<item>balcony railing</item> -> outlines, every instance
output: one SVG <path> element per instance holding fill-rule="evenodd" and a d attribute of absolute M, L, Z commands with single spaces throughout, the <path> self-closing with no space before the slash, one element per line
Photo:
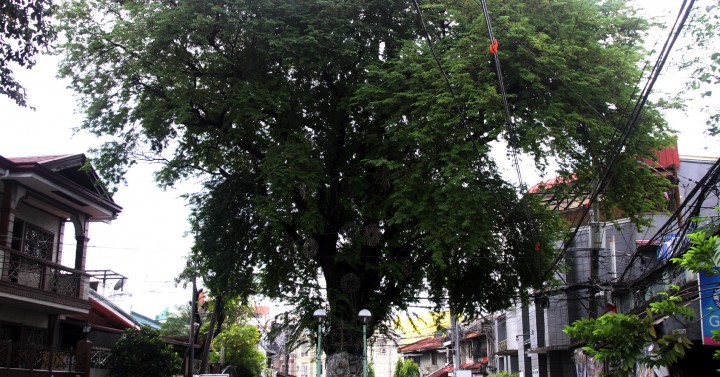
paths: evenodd
<path fill-rule="evenodd" d="M 506 351 L 507 349 L 507 339 L 503 340 L 500 340 L 498 343 L 498 350 L 501 351 Z"/>
<path fill-rule="evenodd" d="M 0 340 L 0 367 L 36 370 L 73 371 L 75 366 L 75 350 L 71 348 L 66 349 L 60 348 L 51 348 L 43 346 L 33 345 L 22 345 L 6 340 Z"/>
<path fill-rule="evenodd" d="M 60 295 L 74 298 L 85 299 L 82 288 L 85 284 L 81 284 L 87 280 L 89 275 L 81 271 L 70 268 L 56 263 L 32 256 L 4 247 L 0 247 L 0 268 L 2 268 L 2 280 L 7 282 L 14 283 L 24 286 L 42 290 Z"/>

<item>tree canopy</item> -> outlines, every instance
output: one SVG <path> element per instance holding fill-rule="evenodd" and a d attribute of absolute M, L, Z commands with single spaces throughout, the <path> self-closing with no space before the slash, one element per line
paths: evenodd
<path fill-rule="evenodd" d="M 109 375 L 113 377 L 145 377 L 156 376 L 169 377 L 177 374 L 180 370 L 180 357 L 173 351 L 172 347 L 161 339 L 158 331 L 146 326 L 140 329 L 126 329 L 122 336 L 113 346 L 108 361 Z"/>
<path fill-rule="evenodd" d="M 224 359 L 224 365 L 234 365 L 238 371 L 238 375 L 253 377 L 262 377 L 266 361 L 265 356 L 257 349 L 257 345 L 261 338 L 261 334 L 255 326 L 247 324 L 231 324 L 213 340 L 214 351 L 225 354 L 219 358 Z"/>
<path fill-rule="evenodd" d="M 0 94 L 5 95 L 21 106 L 26 106 L 26 94 L 24 88 L 15 78 L 13 71 L 14 66 L 32 68 L 35 63 L 35 56 L 46 49 L 56 35 L 49 20 L 56 7 L 51 0 L 5 0 L 0 3 Z"/>
<path fill-rule="evenodd" d="M 197 240 L 193 253 L 211 290 L 241 295 L 256 294 L 283 299 L 296 306 L 299 321 L 310 323 L 314 308 L 328 307 L 330 333 L 358 331 L 357 311 L 366 307 L 374 314 L 369 333 L 397 310 L 403 310 L 426 291 L 433 302 L 469 315 L 502 308 L 532 287 L 540 287 L 553 258 L 562 227 L 558 216 L 500 174 L 507 161 L 495 161 L 490 153 L 495 141 L 503 141 L 532 156 L 541 170 L 551 161 L 583 191 L 598 179 L 625 128 L 635 82 L 640 81 L 641 40 L 647 25 L 624 1 L 506 2 L 488 1 L 504 77 L 508 109 L 497 86 L 496 65 L 488 48 L 487 26 L 479 3 L 457 0 L 421 2 L 422 18 L 412 2 L 391 0 L 327 1 L 150 0 L 146 1 L 76 0 L 62 10 L 63 30 L 67 37 L 61 75 L 70 78 L 87 115 L 82 128 L 111 140 L 99 148 L 96 165 L 106 177 L 119 183 L 126 168 L 141 158 L 163 163 L 156 177 L 164 186 L 197 174 L 205 178 L 203 191 L 190 197 Z M 666 126 L 656 111 L 646 111 L 624 147 L 602 200 L 632 216 L 659 205 L 663 188 L 647 166 L 637 163 L 638 156 L 649 158 L 668 141 Z M 327 341 L 326 351 L 338 351 L 339 342 Z"/>

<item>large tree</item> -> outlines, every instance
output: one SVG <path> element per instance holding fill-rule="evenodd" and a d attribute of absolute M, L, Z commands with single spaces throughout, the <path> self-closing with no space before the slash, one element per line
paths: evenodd
<path fill-rule="evenodd" d="M 422 21 L 412 2 L 388 0 L 123 1 L 77 1 L 64 9 L 63 20 L 67 39 L 62 74 L 70 78 L 88 114 L 83 128 L 112 140 L 100 147 L 97 165 L 109 179 L 119 180 L 126 167 L 140 158 L 160 161 L 159 182 L 166 185 L 200 173 L 206 178 L 203 191 L 191 197 L 197 242 L 194 252 L 210 289 L 221 294 L 259 294 L 287 300 L 297 308 L 296 320 L 309 325 L 314 308 L 327 307 L 325 351 L 360 353 L 358 310 L 368 308 L 373 314 L 370 333 L 396 310 L 403 310 L 425 292 L 438 305 L 449 304 L 453 312 L 469 314 L 502 308 L 531 288 L 540 287 L 557 252 L 554 247 L 561 227 L 558 217 L 506 180 L 490 153 L 494 141 L 505 140 L 518 151 L 532 155 L 541 168 L 551 161 L 582 190 L 588 190 L 618 149 L 617 169 L 602 200 L 632 216 L 657 205 L 663 194 L 657 179 L 636 158 L 649 157 L 668 140 L 664 123 L 654 111 L 645 112 L 622 149 L 617 142 L 625 130 L 634 83 L 640 79 L 641 40 L 646 24 L 620 1 L 488 1 L 509 101 L 504 108 L 480 3 L 457 0 L 422 2 Z"/>
<path fill-rule="evenodd" d="M 52 0 L 3 0 L 0 4 L 0 94 L 8 97 L 21 106 L 27 106 L 25 89 L 15 78 L 13 69 L 19 67 L 32 68 L 35 63 L 35 56 L 46 49 L 55 36 L 55 32 L 50 22 L 50 18 L 56 7 Z"/>

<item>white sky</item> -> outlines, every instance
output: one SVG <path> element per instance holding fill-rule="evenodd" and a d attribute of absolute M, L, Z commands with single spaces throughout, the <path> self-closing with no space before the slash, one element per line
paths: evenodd
<path fill-rule="evenodd" d="M 193 190 L 193 185 L 188 183 L 167 192 L 159 189 L 152 180 L 153 166 L 141 165 L 133 168 L 127 177 L 128 185 L 120 188 L 114 199 L 124 210 L 112 224 L 91 224 L 86 269 L 110 269 L 129 277 L 124 290 L 133 295 L 123 299 L 122 307 L 153 317 L 165 308 L 186 303 L 190 298 L 189 290 L 174 286 L 173 280 L 184 267 L 186 257 L 192 244 L 192 239 L 183 235 L 189 228 L 187 221 L 189 210 L 179 195 Z M 16 70 L 16 76 L 28 91 L 30 105 L 36 107 L 36 111 L 18 107 L 7 98 L 0 96 L 0 128 L 6 137 L 0 138 L 0 155 L 7 157 L 39 155 L 86 153 L 89 148 L 98 146 L 99 142 L 87 134 L 73 135 L 72 129 L 81 123 L 82 115 L 77 113 L 72 91 L 66 89 L 67 83 L 55 77 L 57 57 L 41 56 L 32 72 Z M 718 141 L 703 134 L 705 127 L 704 121 L 692 108 L 688 114 L 678 111 L 667 114 L 671 126 L 680 131 L 679 146 L 680 154 L 720 156 L 720 147 Z M 670 91 L 678 88 L 677 75 L 666 73 L 659 83 L 660 87 Z M 527 185 L 533 185 L 538 177 L 530 169 L 524 169 L 523 174 Z M 662 3 L 674 6 L 677 2 L 666 0 L 660 2 L 652 1 L 653 7 Z M 508 175 L 514 176 L 513 169 L 507 168 Z M 496 156 L 504 156 L 504 150 L 499 150 Z M 113 293 L 110 286 L 105 294 Z M 639 1 L 644 4 L 651 2 Z"/>
<path fill-rule="evenodd" d="M 180 287 L 175 288 L 173 280 L 185 266 L 184 258 L 188 253 L 192 244 L 192 239 L 183 235 L 189 228 L 187 221 L 189 210 L 179 195 L 190 190 L 192 185 L 184 185 L 175 190 L 163 191 L 157 187 L 152 179 L 153 166 L 141 165 L 132 168 L 127 177 L 128 185 L 119 189 L 113 198 L 124 210 L 112 224 L 94 223 L 90 225 L 86 269 L 110 269 L 129 278 L 123 290 L 133 296 L 122 298 L 120 305 L 127 310 L 131 309 L 142 314 L 153 317 L 167 307 L 173 308 L 190 300 L 191 292 Z M 18 107 L 7 98 L 0 96 L 0 128 L 4 137 L 0 138 L 0 155 L 7 157 L 87 153 L 88 148 L 98 146 L 99 142 L 93 137 L 85 133 L 74 136 L 72 129 L 81 123 L 82 115 L 75 112 L 76 107 L 72 92 L 66 88 L 66 82 L 55 78 L 57 57 L 41 56 L 33 71 L 16 71 L 17 78 L 27 89 L 30 103 L 37 111 Z M 64 247 L 71 255 L 65 254 L 62 260 L 72 262 L 74 258 L 72 232 L 67 232 Z M 113 294 L 112 283 L 106 291 L 106 295 Z"/>

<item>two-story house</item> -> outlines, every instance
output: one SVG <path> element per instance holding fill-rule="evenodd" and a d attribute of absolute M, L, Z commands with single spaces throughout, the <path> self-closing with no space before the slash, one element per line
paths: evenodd
<path fill-rule="evenodd" d="M 420 340 L 403 346 L 398 349 L 398 353 L 405 359 L 412 359 L 419 367 L 421 377 L 443 377 L 461 375 L 458 371 L 462 371 L 468 376 L 485 376 L 496 369 L 488 365 L 489 350 L 492 326 L 483 322 L 477 322 L 468 326 L 461 328 L 458 334 L 459 340 L 459 369 L 455 370 L 453 353 L 455 352 L 452 337 L 441 333 Z"/>
<path fill-rule="evenodd" d="M 90 277 L 85 271 L 89 223 L 114 220 L 122 209 L 103 188 L 96 174 L 83 154 L 11 158 L 0 156 L 0 376 L 75 376 L 72 350 L 59 346 L 71 344 L 70 340 L 82 334 L 85 323 L 75 321 L 70 317 L 88 314 L 91 306 L 88 290 Z M 74 250 L 62 250 L 69 237 L 74 240 Z"/>

